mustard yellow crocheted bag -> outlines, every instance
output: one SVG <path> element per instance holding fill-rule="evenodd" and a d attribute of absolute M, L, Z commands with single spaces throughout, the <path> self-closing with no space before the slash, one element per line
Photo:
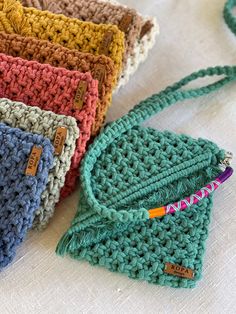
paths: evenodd
<path fill-rule="evenodd" d="M 89 22 L 84 22 L 77 19 L 69 18 L 63 15 L 50 13 L 49 11 L 42 11 L 32 8 L 23 7 L 21 3 L 17 0 L 0 0 L 0 31 L 3 31 L 7 33 L 14 33 L 25 36 L 29 36 L 50 41 L 54 43 L 60 44 L 65 47 L 71 49 L 76 49 L 82 52 L 89 53 L 96 55 L 101 55 L 103 54 L 111 58 L 114 62 L 118 76 L 120 75 L 122 68 L 124 52 L 124 33 L 119 30 L 117 26 L 109 24 L 96 24 Z"/>

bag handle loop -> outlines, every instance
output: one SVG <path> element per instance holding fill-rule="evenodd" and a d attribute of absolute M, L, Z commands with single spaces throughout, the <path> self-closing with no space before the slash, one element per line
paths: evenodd
<path fill-rule="evenodd" d="M 139 124 L 150 118 L 150 117 L 163 110 L 167 107 L 175 103 L 188 99 L 195 98 L 209 94 L 219 89 L 230 82 L 236 80 L 236 66 L 227 66 L 221 67 L 217 66 L 198 71 L 188 76 L 157 94 L 155 94 L 143 101 L 142 101 L 129 112 L 128 115 L 130 122 L 132 126 Z M 187 90 L 183 90 L 183 87 L 187 86 L 190 83 L 199 79 L 206 77 L 222 76 L 223 74 L 225 77 L 211 84 L 201 87 Z"/>

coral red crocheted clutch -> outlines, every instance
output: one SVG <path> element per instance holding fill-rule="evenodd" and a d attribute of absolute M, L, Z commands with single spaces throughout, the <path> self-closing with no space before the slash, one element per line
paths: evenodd
<path fill-rule="evenodd" d="M 0 97 L 5 97 L 16 101 L 20 101 L 31 106 L 37 106 L 45 110 L 49 110 L 59 114 L 69 115 L 74 117 L 77 121 L 80 132 L 80 136 L 77 141 L 76 150 L 73 156 L 70 170 L 67 174 L 65 184 L 61 192 L 61 197 L 67 196 L 74 190 L 78 173 L 78 166 L 85 152 L 87 142 L 90 138 L 92 125 L 94 122 L 96 110 L 96 105 L 98 97 L 98 85 L 97 81 L 93 79 L 90 73 L 81 73 L 77 71 L 71 71 L 61 68 L 56 68 L 49 65 L 43 64 L 33 61 L 28 61 L 20 58 L 16 58 L 2 54 L 0 54 Z"/>
<path fill-rule="evenodd" d="M 103 125 L 108 108 L 111 102 L 112 92 L 115 87 L 117 79 L 114 63 L 111 59 L 103 55 L 95 56 L 89 53 L 82 53 L 76 50 L 70 50 L 58 44 L 54 44 L 44 40 L 39 40 L 32 37 L 25 37 L 15 34 L 7 34 L 3 32 L 0 32 L 0 52 L 15 57 L 20 57 L 27 60 L 33 60 L 45 64 L 49 64 L 56 67 L 62 67 L 71 70 L 77 70 L 84 73 L 87 72 L 91 72 L 93 78 L 99 80 L 99 99 L 97 103 L 96 116 L 92 131 L 92 135 L 95 136 Z"/>

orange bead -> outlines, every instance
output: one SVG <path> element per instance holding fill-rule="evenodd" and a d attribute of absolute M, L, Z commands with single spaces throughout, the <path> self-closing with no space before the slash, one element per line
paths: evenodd
<path fill-rule="evenodd" d="M 163 216 L 166 214 L 165 209 L 165 207 L 159 207 L 161 208 L 157 208 L 149 210 L 149 217 L 150 219 L 158 217 L 162 217 Z"/>

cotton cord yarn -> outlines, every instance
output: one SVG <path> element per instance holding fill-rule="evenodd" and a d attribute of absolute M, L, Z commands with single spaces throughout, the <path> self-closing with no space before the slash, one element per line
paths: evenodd
<path fill-rule="evenodd" d="M 62 115 L 58 115 L 50 111 L 44 111 L 37 107 L 30 107 L 23 104 L 23 103 L 11 101 L 7 99 L 0 99 L 0 122 L 8 125 L 14 128 L 19 128 L 25 131 L 36 134 L 40 134 L 51 141 L 53 145 L 58 127 L 66 127 L 67 131 L 67 135 L 65 141 L 61 154 L 59 155 L 54 154 L 53 165 L 49 172 L 48 179 L 46 187 L 41 196 L 41 200 L 40 205 L 35 212 L 33 227 L 39 230 L 45 228 L 54 212 L 56 203 L 59 201 L 60 191 L 63 186 L 64 186 L 66 174 L 70 168 L 71 163 L 71 159 L 74 153 L 76 145 L 76 141 L 79 136 L 79 131 L 76 120 L 72 117 Z"/>
<path fill-rule="evenodd" d="M 233 13 L 233 10 L 236 6 L 236 0 L 228 0 L 225 5 L 224 10 L 224 18 L 226 23 L 232 32 L 236 35 L 236 17 Z"/>
<path fill-rule="evenodd" d="M 15 34 L 7 34 L 0 31 L 0 52 L 15 57 L 19 57 L 28 60 L 33 60 L 45 64 L 49 64 L 55 67 L 62 67 L 71 70 L 81 71 L 82 73 L 91 72 L 94 79 L 100 78 L 99 83 L 99 99 L 97 103 L 96 114 L 92 129 L 92 135 L 95 136 L 103 125 L 107 111 L 112 99 L 112 92 L 116 84 L 116 74 L 114 64 L 111 59 L 103 55 L 95 56 L 88 53 L 81 53 L 76 50 L 70 50 L 57 44 L 53 44 L 45 40 L 40 40 L 30 37 L 25 37 Z"/>
<path fill-rule="evenodd" d="M 72 19 L 62 15 L 53 14 L 48 11 L 42 11 L 32 8 L 26 8 L 17 0 L 0 0 L 0 31 L 3 31 L 7 33 L 14 33 L 25 36 L 29 36 L 49 41 L 63 46 L 70 49 L 76 49 L 81 52 L 90 53 L 97 55 L 104 54 L 104 53 L 114 61 L 117 77 L 119 76 L 122 69 L 124 50 L 124 34 L 114 25 L 107 24 L 109 25 L 102 24 L 98 25 L 90 22 L 84 22 L 77 19 Z M 106 37 L 108 33 L 112 36 L 110 44 L 108 46 Z M 108 50 L 103 53 L 101 51 L 101 47 L 102 47 Z"/>
<path fill-rule="evenodd" d="M 109 1 L 91 0 L 64 0 L 60 1 L 50 0 L 23 0 L 23 5 L 29 7 L 34 7 L 41 10 L 47 10 L 56 13 L 62 13 L 69 17 L 76 18 L 86 21 L 90 21 L 97 24 L 113 24 L 118 26 L 121 31 L 124 31 L 126 46 L 125 45 L 124 67 L 121 78 L 119 82 L 119 86 L 125 85 L 128 81 L 130 77 L 137 69 L 140 63 L 144 62 L 148 55 L 149 50 L 155 45 L 155 38 L 159 30 L 156 19 L 146 18 L 143 17 L 133 9 L 129 8 L 118 3 L 110 3 Z"/>
<path fill-rule="evenodd" d="M 128 14 L 131 15 L 131 22 L 127 31 L 125 35 L 126 42 L 125 57 L 125 62 L 127 61 L 127 57 L 132 53 L 134 46 L 135 41 L 140 35 L 142 24 L 142 18 L 137 14 L 135 10 L 131 9 L 125 9 L 120 6 L 116 6 L 107 2 L 103 2 L 95 0 L 75 0 L 77 1 L 69 0 L 63 0 L 59 2 L 50 0 L 46 1 L 38 1 L 25 0 L 21 3 L 27 7 L 34 7 L 40 10 L 46 10 L 50 11 L 54 13 L 60 13 L 72 18 L 76 18 L 85 21 L 92 22 L 98 24 L 111 24 L 119 26 L 120 23 L 124 15 Z"/>
<path fill-rule="evenodd" d="M 53 154 L 54 150 L 49 140 L 40 135 L 28 133 L 15 128 L 11 128 L 0 122 L 0 213 L 0 270 L 12 261 L 16 253 L 16 249 L 24 239 L 27 232 L 32 226 L 35 211 L 39 206 L 42 192 L 44 191 L 46 186 L 49 172 L 53 164 Z M 38 170 L 35 176 L 26 176 L 25 172 L 31 151 L 34 145 L 40 146 L 43 150 L 39 163 Z"/>
<path fill-rule="evenodd" d="M 201 277 L 203 256 L 204 254 L 212 205 L 212 197 L 202 199 L 196 204 L 183 211 L 160 218 L 150 219 L 148 210 L 154 207 L 159 207 L 182 199 L 205 185 L 221 173 L 220 164 L 225 157 L 225 151 L 221 149 L 215 144 L 207 140 L 201 139 L 196 140 L 186 135 L 178 135 L 167 131 L 163 132 L 149 128 L 145 128 L 140 126 L 145 120 L 169 106 L 179 101 L 205 95 L 222 87 L 226 84 L 236 80 L 236 67 L 226 67 L 209 68 L 190 75 L 158 94 L 153 95 L 139 104 L 125 116 L 108 125 L 90 147 L 82 163 L 81 170 L 81 188 L 79 209 L 68 231 L 62 238 L 57 247 L 57 254 L 62 255 L 68 254 L 74 258 L 80 260 L 84 259 L 95 265 L 105 266 L 110 270 L 126 274 L 131 278 L 143 280 L 156 284 L 176 287 L 192 288 Z M 167 261 L 194 270 L 194 279 L 189 279 L 171 275 L 165 272 L 165 265 Z M 190 82 L 208 76 L 223 76 L 222 79 L 210 85 L 199 88 L 186 90 L 181 89 Z"/>
<path fill-rule="evenodd" d="M 76 119 L 80 134 L 76 144 L 76 149 L 71 161 L 71 167 L 66 176 L 65 185 L 61 191 L 61 197 L 63 198 L 70 194 L 74 189 L 76 185 L 76 180 L 78 176 L 78 166 L 85 152 L 87 143 L 91 135 L 91 129 L 94 122 L 96 110 L 96 105 L 98 97 L 98 85 L 96 80 L 93 80 L 89 73 L 81 73 L 77 71 L 71 71 L 61 68 L 52 67 L 47 64 L 43 64 L 33 61 L 28 61 L 20 58 L 16 58 L 2 54 L 0 54 L 0 97 L 22 102 L 31 106 L 36 106 L 43 110 L 52 111 L 55 113 L 74 117 Z M 85 81 L 88 86 L 85 96 L 84 103 L 81 109 L 76 107 L 75 102 L 75 97 L 77 92 L 78 86 L 81 81 Z"/>

